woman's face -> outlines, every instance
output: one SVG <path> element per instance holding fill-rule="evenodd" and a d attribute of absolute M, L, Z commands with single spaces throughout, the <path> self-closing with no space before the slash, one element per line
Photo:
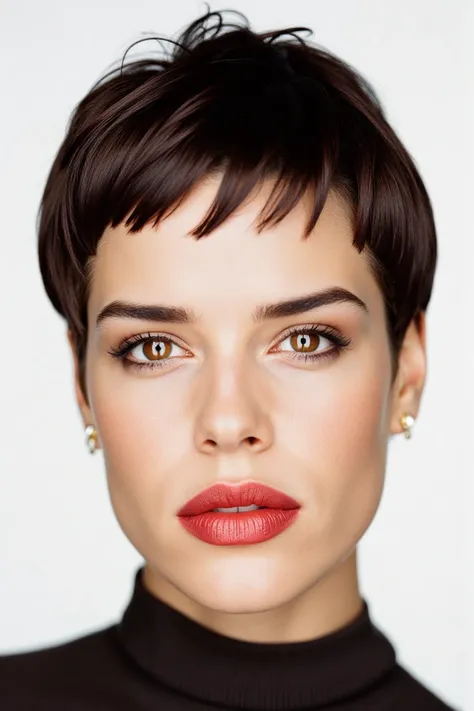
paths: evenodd
<path fill-rule="evenodd" d="M 268 195 L 269 184 L 209 236 L 197 241 L 188 234 L 206 213 L 218 187 L 216 180 L 203 183 L 175 213 L 155 227 L 130 235 L 123 226 L 105 231 L 94 263 L 88 310 L 87 382 L 90 410 L 79 395 L 85 423 L 95 423 L 104 455 L 112 505 L 123 532 L 148 563 L 152 575 L 202 607 L 230 612 L 251 612 L 279 607 L 310 589 L 349 556 L 375 515 L 382 493 L 389 434 L 401 431 L 398 418 L 407 410 L 416 415 L 416 390 L 402 383 L 416 373 L 420 386 L 423 368 L 422 347 L 412 335 L 410 353 L 393 387 L 383 299 L 365 256 L 353 248 L 349 218 L 342 203 L 331 195 L 309 240 L 302 237 L 308 216 L 308 203 L 303 201 L 279 224 L 257 234 L 254 223 Z M 181 524 L 176 513 L 192 497 L 215 483 L 239 483 L 251 479 L 282 491 L 302 505 L 296 521 L 282 533 L 262 543 L 243 545 L 211 545 L 191 535 Z M 255 308 L 337 287 L 350 292 L 367 307 L 352 301 L 337 301 L 302 313 L 255 321 Z M 117 314 L 96 321 L 107 305 L 118 301 L 138 305 L 178 306 L 194 311 L 195 323 L 168 322 Z M 300 326 L 329 330 L 349 343 L 338 352 L 325 334 L 288 334 L 290 328 Z M 146 335 L 148 342 L 134 345 L 123 361 L 110 355 L 128 339 Z M 304 345 L 322 358 L 303 361 Z M 172 343 L 160 342 L 160 334 Z"/>

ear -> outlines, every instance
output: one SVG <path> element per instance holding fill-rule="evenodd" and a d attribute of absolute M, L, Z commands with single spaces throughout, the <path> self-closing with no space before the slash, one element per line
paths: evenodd
<path fill-rule="evenodd" d="M 88 425 L 95 425 L 95 424 L 92 412 L 81 386 L 79 374 L 80 371 L 77 353 L 71 331 L 68 328 L 67 335 L 68 341 L 71 349 L 74 366 L 74 385 L 76 400 L 82 417 L 84 428 Z M 97 447 L 101 446 L 100 445 L 99 441 L 97 441 Z"/>
<path fill-rule="evenodd" d="M 393 397 L 392 402 L 391 425 L 390 430 L 392 435 L 403 432 L 400 422 L 402 415 L 406 413 L 412 415 L 416 420 L 420 407 L 421 399 L 425 384 L 427 371 L 426 342 L 426 323 L 425 312 L 420 312 L 417 318 L 413 319 L 406 332 L 400 353 L 398 374 L 392 389 Z"/>

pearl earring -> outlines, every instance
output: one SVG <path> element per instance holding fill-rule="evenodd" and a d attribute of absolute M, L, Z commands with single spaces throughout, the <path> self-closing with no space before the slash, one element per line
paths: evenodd
<path fill-rule="evenodd" d="M 412 438 L 412 428 L 415 422 L 415 420 L 411 414 L 405 413 L 400 419 L 400 423 L 404 432 L 406 440 Z"/>
<path fill-rule="evenodd" d="M 89 450 L 90 454 L 92 454 L 96 451 L 97 443 L 97 431 L 94 425 L 88 425 L 85 429 L 85 434 L 86 444 Z"/>

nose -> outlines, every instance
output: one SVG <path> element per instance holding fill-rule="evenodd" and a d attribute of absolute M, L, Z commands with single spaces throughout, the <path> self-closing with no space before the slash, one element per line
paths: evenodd
<path fill-rule="evenodd" d="M 206 388 L 201 407 L 199 408 L 195 425 L 195 445 L 198 450 L 207 453 L 235 452 L 244 448 L 256 453 L 266 450 L 273 442 L 273 428 L 271 420 L 272 405 L 270 392 L 248 375 L 228 371 L 220 376 L 214 376 L 211 386 Z"/>

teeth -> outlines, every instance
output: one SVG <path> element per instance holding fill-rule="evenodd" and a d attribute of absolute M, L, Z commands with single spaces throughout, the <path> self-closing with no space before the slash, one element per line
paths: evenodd
<path fill-rule="evenodd" d="M 214 512 L 235 513 L 240 512 L 245 512 L 250 511 L 257 510 L 262 507 L 260 507 L 255 505 L 251 505 L 249 506 L 242 507 L 224 508 L 220 508 L 214 509 Z"/>

